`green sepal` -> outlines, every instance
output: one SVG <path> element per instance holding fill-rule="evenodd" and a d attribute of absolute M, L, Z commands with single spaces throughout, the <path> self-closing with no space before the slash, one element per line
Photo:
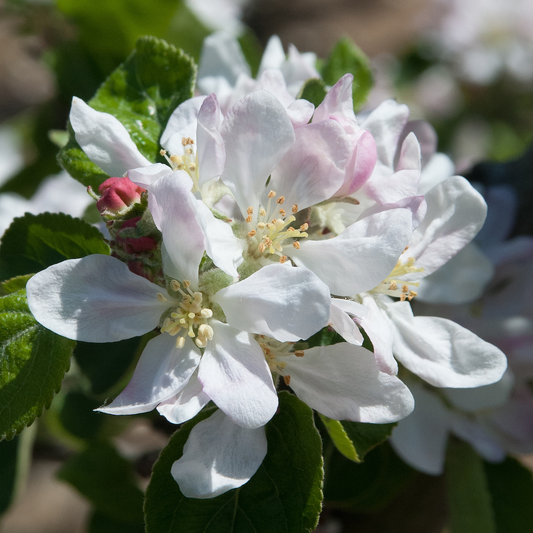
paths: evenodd
<path fill-rule="evenodd" d="M 25 290 L 21 289 L 8 295 L 0 297 L 0 440 L 12 438 L 26 427 L 32 424 L 35 418 L 41 415 L 43 409 L 48 408 L 54 395 L 60 388 L 62 379 L 70 364 L 70 358 L 76 342 L 63 338 L 46 329 L 36 322 L 27 305 Z"/>
<path fill-rule="evenodd" d="M 357 110 L 365 103 L 373 85 L 373 78 L 369 59 L 359 47 L 349 38 L 343 37 L 337 42 L 330 55 L 323 67 L 322 76 L 326 84 L 333 86 L 344 74 L 351 73 L 354 77 L 352 91 L 354 109 Z"/>
<path fill-rule="evenodd" d="M 12 277 L 36 272 L 67 259 L 79 258 L 92 254 L 109 254 L 109 246 L 104 242 L 102 234 L 94 227 L 84 221 L 62 213 L 45 213 L 37 215 L 27 213 L 22 217 L 15 219 L 4 234 L 0 248 L 0 279 L 7 279 Z"/>
<path fill-rule="evenodd" d="M 202 412 L 194 419 L 186 424 L 173 436 L 154 467 L 151 481 L 146 494 L 145 508 L 147 533 L 175 533 L 185 531 L 189 533 L 308 533 L 316 528 L 321 507 L 322 466 L 321 441 L 315 426 L 311 409 L 295 397 L 286 392 L 281 392 L 279 411 L 266 426 L 268 453 L 255 475 L 243 486 L 211 499 L 191 499 L 184 497 L 171 475 L 172 464 L 181 457 L 184 445 L 193 427 L 213 413 L 211 409 Z"/>
<path fill-rule="evenodd" d="M 108 113 L 114 116 L 123 124 L 141 153 L 152 162 L 158 161 L 160 148 L 159 139 L 171 114 L 178 105 L 193 96 L 196 76 L 196 67 L 192 59 L 182 51 L 155 37 L 141 37 L 137 42 L 135 50 L 108 78 L 89 102 L 90 106 L 99 111 Z M 90 161 L 77 143 L 71 126 L 69 124 L 69 143 L 59 152 L 58 159 L 62 167 L 83 184 L 97 190 L 99 185 L 109 176 Z"/>
<path fill-rule="evenodd" d="M 306 81 L 302 87 L 298 96 L 296 97 L 299 99 L 305 99 L 312 103 L 316 108 L 320 105 L 324 99 L 327 93 L 325 86 L 326 86 L 324 81 L 318 78 L 313 78 Z"/>

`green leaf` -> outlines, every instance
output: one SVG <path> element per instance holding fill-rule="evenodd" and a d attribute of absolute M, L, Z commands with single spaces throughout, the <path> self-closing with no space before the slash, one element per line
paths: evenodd
<path fill-rule="evenodd" d="M 343 76 L 348 73 L 352 73 L 354 77 L 353 86 L 353 101 L 355 110 L 359 109 L 366 100 L 373 85 L 373 78 L 369 59 L 349 38 L 345 37 L 338 41 L 326 62 L 323 68 L 322 75 L 325 82 L 329 85 L 334 85 Z"/>
<path fill-rule="evenodd" d="M 93 504 L 96 510 L 108 515 L 121 522 L 135 523 L 143 520 L 142 508 L 143 502 L 143 493 L 135 483 L 132 465 L 125 459 L 121 457 L 111 445 L 103 442 L 94 442 L 79 455 L 74 456 L 65 463 L 57 474 L 60 479 L 69 483 Z"/>
<path fill-rule="evenodd" d="M 331 505 L 357 512 L 375 512 L 383 508 L 395 498 L 413 479 L 416 473 L 399 458 L 394 453 L 388 444 L 384 444 L 371 451 L 365 458 L 365 462 L 357 463 L 349 460 L 334 448 L 327 455 L 325 484 L 324 489 L 325 500 Z"/>
<path fill-rule="evenodd" d="M 59 336 L 46 329 L 36 322 L 27 306 L 25 290 L 20 290 L 6 296 L 0 297 L 0 439 L 11 439 L 25 427 L 30 425 L 50 404 L 55 393 L 59 390 L 63 376 L 68 369 L 75 342 Z"/>
<path fill-rule="evenodd" d="M 196 68 L 192 59 L 183 52 L 161 40 L 151 37 L 142 37 L 137 42 L 136 49 L 123 64 L 118 67 L 103 84 L 89 103 L 94 109 L 114 115 L 125 127 L 141 153 L 151 161 L 156 161 L 160 150 L 159 139 L 171 114 L 178 105 L 193 96 Z M 75 140 L 70 126 L 70 141 L 60 152 L 58 157 L 61 165 L 75 178 L 85 185 L 96 189 L 108 176 L 92 163 L 88 159 Z"/>
<path fill-rule="evenodd" d="M 326 429 L 332 441 L 340 452 L 347 458 L 356 462 L 361 462 L 353 442 L 348 436 L 341 422 L 327 417 L 325 415 L 319 414 L 320 418 Z"/>
<path fill-rule="evenodd" d="M 457 439 L 450 439 L 447 450 L 446 475 L 448 498 L 450 513 L 450 527 L 451 533 L 496 533 L 496 529 L 488 486 L 482 460 L 472 448 L 466 443 Z"/>
<path fill-rule="evenodd" d="M 508 457 L 504 462 L 495 464 L 484 462 L 484 468 L 491 496 L 497 532 L 502 533 L 528 533 L 532 530 L 533 518 L 533 473 L 516 460 Z"/>
<path fill-rule="evenodd" d="M 145 533 L 144 520 L 134 523 L 117 520 L 117 519 L 99 511 L 95 511 L 91 517 L 88 526 L 88 533 Z"/>
<path fill-rule="evenodd" d="M 313 531 L 316 527 L 321 507 L 322 462 L 320 437 L 314 425 L 312 410 L 295 397 L 283 391 L 279 394 L 280 410 L 266 426 L 268 453 L 261 466 L 251 480 L 240 488 L 228 492 L 216 498 L 203 500 L 184 498 L 170 473 L 172 464 L 181 457 L 184 445 L 192 428 L 199 422 L 212 414 L 212 410 L 205 411 L 186 424 L 173 436 L 154 467 L 151 481 L 147 490 L 145 508 L 147 533 L 174 533 L 186 531 L 190 533 L 296 533 Z"/>
<path fill-rule="evenodd" d="M 64 428 L 72 435 L 78 438 L 88 440 L 96 437 L 104 422 L 105 417 L 100 413 L 93 410 L 101 406 L 101 402 L 89 398 L 81 392 L 71 391 L 66 394 L 59 414 L 59 420 Z"/>
<path fill-rule="evenodd" d="M 298 97 L 300 99 L 305 99 L 313 103 L 315 107 L 318 107 L 322 102 L 327 93 L 325 86 L 326 85 L 324 81 L 318 78 L 314 78 L 306 81 L 303 86 Z"/>
<path fill-rule="evenodd" d="M 28 280 L 34 275 L 32 273 L 28 275 L 18 276 L 5 281 L 0 283 L 0 296 L 5 296 L 12 293 L 25 288 Z"/>
<path fill-rule="evenodd" d="M 23 274 L 34 273 L 63 260 L 83 257 L 90 254 L 109 254 L 109 248 L 100 232 L 94 227 L 83 221 L 62 213 L 51 214 L 47 213 L 36 215 L 26 213 L 23 217 L 15 219 L 4 234 L 0 248 L 0 280 Z"/>

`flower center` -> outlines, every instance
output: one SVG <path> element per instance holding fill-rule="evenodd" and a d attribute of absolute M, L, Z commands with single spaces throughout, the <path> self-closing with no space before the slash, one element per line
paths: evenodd
<path fill-rule="evenodd" d="M 410 301 L 417 295 L 416 291 L 411 289 L 410 287 L 419 287 L 419 282 L 408 281 L 396 279 L 403 275 L 410 274 L 416 272 L 422 272 L 424 268 L 418 268 L 414 266 L 415 261 L 415 257 L 409 257 L 406 263 L 401 263 L 398 261 L 395 267 L 389 276 L 377 286 L 369 292 L 374 293 L 385 294 L 390 296 L 397 297 L 402 301 L 406 300 Z"/>
<path fill-rule="evenodd" d="M 193 187 L 192 191 L 198 191 L 199 187 L 198 183 L 199 179 L 198 159 L 193 146 L 195 141 L 189 137 L 182 137 L 182 143 L 184 150 L 183 155 L 167 155 L 167 151 L 163 149 L 160 150 L 160 154 L 165 157 L 165 158 L 173 170 L 182 170 L 188 173 L 193 182 Z"/>
<path fill-rule="evenodd" d="M 161 330 L 162 333 L 166 332 L 173 336 L 178 335 L 176 342 L 177 348 L 183 348 L 185 341 L 185 335 L 195 339 L 195 344 L 201 348 L 205 348 L 208 340 L 212 340 L 213 336 L 213 328 L 207 323 L 213 315 L 212 309 L 203 306 L 203 296 L 201 292 L 193 292 L 190 288 L 190 282 L 186 280 L 182 283 L 187 292 L 182 289 L 180 283 L 173 279 L 170 284 L 171 288 L 176 292 L 181 295 L 181 301 L 178 306 L 174 307 L 171 312 L 169 317 L 165 318 Z"/>
<path fill-rule="evenodd" d="M 263 351 L 265 358 L 271 372 L 275 373 L 282 374 L 286 366 L 286 363 L 283 358 L 290 355 L 294 355 L 297 357 L 302 357 L 305 355 L 303 350 L 291 351 L 294 343 L 288 342 L 281 342 L 263 335 L 257 335 L 256 339 L 258 343 Z M 284 374 L 284 381 L 288 386 L 290 382 L 290 376 Z"/>
<path fill-rule="evenodd" d="M 287 216 L 285 209 L 281 207 L 285 201 L 284 196 L 280 196 L 276 199 L 276 191 L 270 191 L 268 195 L 268 202 L 266 208 L 260 207 L 256 218 L 252 206 L 247 209 L 248 238 L 249 254 L 257 260 L 262 256 L 275 255 L 279 257 L 279 263 L 285 263 L 290 253 L 290 246 L 297 249 L 301 247 L 298 239 L 307 237 L 308 224 L 304 223 L 298 230 L 289 225 L 297 219 L 294 215 L 298 212 L 298 204 L 293 204 L 291 208 L 292 215 Z"/>

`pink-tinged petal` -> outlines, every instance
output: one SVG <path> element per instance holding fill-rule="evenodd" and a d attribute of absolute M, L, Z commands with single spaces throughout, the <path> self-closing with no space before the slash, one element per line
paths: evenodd
<path fill-rule="evenodd" d="M 158 405 L 157 411 L 169 421 L 174 424 L 181 424 L 193 418 L 211 399 L 203 392 L 202 387 L 197 377 L 197 372 L 192 374 L 187 383 L 179 393 Z"/>
<path fill-rule="evenodd" d="M 475 243 L 471 242 L 444 265 L 427 277 L 420 280 L 420 284 L 416 290 L 418 294 L 417 300 L 427 303 L 463 304 L 477 300 L 483 293 L 487 285 L 494 275 L 494 266 L 484 253 L 479 250 Z"/>
<path fill-rule="evenodd" d="M 264 428 L 246 429 L 235 424 L 221 411 L 217 411 L 207 419 L 199 423 L 193 428 L 185 445 L 183 456 L 172 465 L 171 474 L 178 484 L 183 495 L 189 498 L 213 498 L 243 485 L 253 476 L 260 466 L 267 452 L 267 441 Z"/>
<path fill-rule="evenodd" d="M 221 128 L 221 133 L 226 149 L 226 164 L 222 179 L 231 190 L 243 215 L 251 205 L 256 212 L 261 194 L 272 171 L 294 143 L 294 128 L 283 106 L 273 95 L 266 91 L 257 91 L 239 100 L 229 111 Z"/>
<path fill-rule="evenodd" d="M 232 35 L 226 32 L 216 32 L 209 36 L 204 41 L 199 64 L 198 77 L 198 85 L 201 91 L 205 94 L 210 94 L 215 92 L 213 85 L 217 78 L 221 78 L 227 81 L 230 87 L 234 86 L 240 74 L 244 74 L 251 75 L 250 68 L 243 54 L 240 46 L 236 38 Z"/>
<path fill-rule="evenodd" d="M 172 173 L 172 169 L 167 165 L 159 163 L 155 163 L 155 164 L 148 166 L 128 170 L 127 175 L 130 180 L 137 185 L 147 189 L 161 178 Z"/>
<path fill-rule="evenodd" d="M 257 428 L 267 423 L 275 413 L 278 406 L 278 399 L 270 371 L 261 348 L 251 335 L 215 320 L 211 320 L 210 324 L 214 331 L 213 340 L 208 342 L 199 367 L 198 378 L 203 388 L 203 392 L 235 423 L 244 428 Z"/>
<path fill-rule="evenodd" d="M 215 218 L 213 214 L 207 206 L 200 200 L 197 200 L 191 204 L 194 206 L 196 219 L 204 234 L 205 246 L 207 255 L 212 259 L 215 265 L 234 278 L 238 277 L 237 267 L 243 262 L 243 241 L 235 236 L 230 225 L 222 220 Z"/>
<path fill-rule="evenodd" d="M 197 137 L 197 123 L 199 111 L 206 97 L 204 96 L 199 96 L 187 100 L 181 104 L 174 110 L 167 123 L 167 125 L 161 137 L 160 144 L 172 155 L 182 155 L 184 152 L 184 147 L 182 143 L 182 138 L 191 138 L 196 145 Z"/>
<path fill-rule="evenodd" d="M 286 59 L 286 57 L 281 40 L 277 35 L 272 35 L 269 40 L 263 54 L 259 69 L 259 74 L 261 74 L 268 69 L 280 69 Z"/>
<path fill-rule="evenodd" d="M 390 442 L 396 453 L 409 465 L 422 472 L 432 475 L 439 475 L 443 473 L 444 467 L 446 446 L 451 424 L 451 416 L 444 404 L 436 395 L 416 384 L 408 384 L 414 396 L 416 404 L 413 413 L 399 423 L 393 432 Z"/>
<path fill-rule="evenodd" d="M 409 248 L 403 255 L 402 259 L 406 260 L 410 257 L 415 257 L 417 267 L 425 268 L 423 272 L 407 275 L 402 279 L 418 279 L 434 272 L 449 260 L 468 243 L 472 240 L 483 224 L 487 211 L 486 204 L 482 197 L 469 183 L 466 179 L 460 176 L 454 176 L 441 183 L 429 191 L 425 197 L 427 204 L 427 213 L 424 219 L 414 232 L 409 243 Z"/>
<path fill-rule="evenodd" d="M 376 142 L 378 158 L 377 173 L 382 174 L 382 173 L 389 174 L 393 168 L 395 156 L 400 136 L 408 119 L 409 114 L 409 110 L 407 106 L 403 104 L 399 104 L 392 100 L 387 100 L 379 106 L 361 123 L 361 127 L 369 131 L 373 136 Z"/>
<path fill-rule="evenodd" d="M 200 174 L 199 181 L 199 185 L 201 186 L 210 180 L 221 175 L 224 167 L 225 155 L 225 150 L 223 141 L 219 131 L 222 121 L 222 115 L 218 101 L 215 94 L 211 94 L 204 101 L 199 111 L 197 119 L 197 151 L 198 165 Z"/>
<path fill-rule="evenodd" d="M 196 218 L 196 199 L 191 192 L 192 181 L 186 172 L 176 171 L 171 175 L 160 179 L 152 186 L 149 200 L 149 204 L 156 226 L 162 231 L 165 253 L 163 266 L 166 274 L 181 280 L 189 280 L 195 288 L 198 283 L 198 269 L 205 249 L 204 234 Z"/>
<path fill-rule="evenodd" d="M 201 357 L 200 351 L 189 337 L 185 337 L 185 346 L 181 349 L 176 348 L 176 337 L 163 333 L 150 340 L 146 346 L 137 364 L 134 374 L 125 389 L 110 404 L 102 407 L 97 410 L 109 414 L 118 415 L 144 413 L 152 410 L 161 402 L 170 398 L 185 386 L 198 365 Z"/>
<path fill-rule="evenodd" d="M 335 195 L 338 197 L 351 195 L 358 190 L 367 182 L 371 175 L 376 164 L 377 156 L 375 141 L 370 133 L 365 131 L 360 137 L 354 149 L 347 165 L 345 181 Z"/>
<path fill-rule="evenodd" d="M 314 66 L 316 63 L 316 54 L 312 53 L 305 53 L 301 54 L 294 45 L 289 44 L 288 49 L 288 56 L 286 61 L 280 67 L 285 79 L 290 93 L 296 95 L 300 90 L 304 82 L 311 78 L 320 78 L 320 75 Z"/>
<path fill-rule="evenodd" d="M 410 133 L 414 133 L 420 144 L 422 167 L 424 168 L 436 153 L 438 139 L 436 131 L 430 123 L 424 120 L 413 120 L 408 122 L 407 122 L 400 136 L 398 144 L 401 145 Z"/>
<path fill-rule="evenodd" d="M 397 169 L 397 171 L 391 175 L 390 173 L 383 174 L 375 173 L 367 182 L 365 186 L 366 193 L 380 204 L 391 204 L 410 197 L 417 196 L 421 173 L 420 170 L 420 148 L 417 140 L 414 134 L 410 134 L 403 143 Z"/>
<path fill-rule="evenodd" d="M 50 267 L 32 277 L 27 286 L 28 303 L 31 311 L 38 322 L 58 334 L 71 339 L 89 342 L 112 342 L 142 335 L 152 330 L 158 325 L 161 315 L 170 305 L 168 301 L 158 301 L 158 293 L 170 299 L 166 290 L 131 272 L 126 265 L 117 259 L 103 255 L 92 255 L 79 259 L 68 260 Z"/>
<path fill-rule="evenodd" d="M 331 293 L 340 296 L 349 296 L 372 289 L 384 280 L 391 272 L 395 266 L 398 258 L 407 244 L 411 235 L 411 213 L 406 209 L 391 209 L 370 215 L 359 220 L 339 235 L 330 239 L 315 241 L 302 239 L 300 249 L 291 251 L 291 257 L 297 265 L 309 268 L 330 287 Z"/>
<path fill-rule="evenodd" d="M 313 118 L 313 123 L 315 123 L 327 120 L 333 115 L 338 114 L 342 115 L 355 122 L 356 120 L 353 108 L 352 86 L 353 78 L 353 74 L 345 74 L 329 91 L 322 102 L 316 109 Z"/>
<path fill-rule="evenodd" d="M 294 97 L 292 97 L 288 91 L 283 75 L 279 69 L 269 69 L 264 71 L 263 71 L 260 77 L 260 82 L 261 88 L 273 94 L 285 108 L 295 101 Z"/>
<path fill-rule="evenodd" d="M 353 309 L 358 313 L 363 306 L 354 302 L 332 298 L 331 301 L 329 324 L 349 343 L 357 345 L 362 345 L 364 339 L 353 318 L 343 308 L 347 308 L 341 302 L 351 303 L 358 307 Z"/>
<path fill-rule="evenodd" d="M 393 342 L 393 330 L 386 314 L 380 310 L 376 302 L 373 297 L 367 294 L 362 297 L 362 302 L 367 310 L 367 314 L 364 317 L 355 319 L 362 327 L 372 343 L 374 355 L 379 369 L 383 372 L 393 375 L 398 374 L 398 366 L 392 352 Z"/>
<path fill-rule="evenodd" d="M 129 133 L 121 122 L 110 114 L 96 111 L 80 99 L 74 96 L 69 118 L 75 133 L 76 140 L 90 160 L 111 176 L 123 176 L 128 169 L 151 165 L 151 162 L 142 155 L 130 137 Z"/>
<path fill-rule="evenodd" d="M 273 264 L 262 268 L 244 280 L 229 286 L 217 292 L 211 299 L 222 307 L 228 323 L 234 327 L 252 333 L 266 335 L 283 342 L 305 339 L 327 325 L 329 317 L 330 297 L 328 288 L 310 270 L 278 264 Z"/>
<path fill-rule="evenodd" d="M 314 112 L 314 105 L 310 102 L 304 99 L 298 99 L 291 103 L 286 109 L 294 128 L 298 128 L 307 124 L 308 124 L 312 117 Z"/>
<path fill-rule="evenodd" d="M 335 121 L 330 120 L 316 124 L 311 124 L 295 129 L 296 141 L 280 163 L 273 171 L 268 189 L 272 189 L 279 195 L 283 195 L 287 206 L 297 205 L 300 210 L 331 198 L 343 183 L 346 165 L 351 153 L 351 149 L 348 139 L 341 126 Z"/>
<path fill-rule="evenodd" d="M 408 302 L 397 302 L 387 306 L 387 310 L 392 323 L 395 327 L 395 336 L 393 350 L 396 358 L 409 370 L 434 386 L 454 388 L 476 387 L 493 383 L 501 378 L 507 366 L 505 355 L 496 347 L 484 341 L 468 330 L 449 320 L 437 317 L 414 317 Z"/>
<path fill-rule="evenodd" d="M 408 388 L 396 377 L 379 371 L 372 353 L 364 348 L 346 343 L 340 343 L 330 346 L 311 348 L 301 357 L 292 355 L 282 359 L 287 364 L 282 371 L 284 376 L 290 376 L 290 386 L 298 397 L 314 409 L 331 418 L 339 420 L 348 420 L 371 423 L 388 423 L 402 419 L 413 411 L 414 401 Z"/>

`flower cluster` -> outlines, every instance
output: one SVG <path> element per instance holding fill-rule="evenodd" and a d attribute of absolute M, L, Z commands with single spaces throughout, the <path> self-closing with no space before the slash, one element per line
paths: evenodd
<path fill-rule="evenodd" d="M 139 151 L 119 120 L 74 98 L 70 118 L 78 143 L 93 162 L 115 178 L 103 186 L 101 204 L 119 217 L 143 206 L 142 195 L 148 196 L 145 208 L 158 232 L 131 240 L 128 234 L 142 219 L 121 220 L 116 239 L 121 251 L 113 257 L 94 255 L 57 264 L 31 278 L 27 286 L 30 309 L 40 323 L 64 337 L 91 342 L 112 342 L 157 330 L 159 334 L 147 343 L 128 387 L 100 411 L 112 414 L 133 414 L 156 410 L 176 425 L 192 418 L 211 401 L 219 410 L 193 428 L 182 457 L 173 464 L 172 473 L 186 497 L 213 497 L 245 483 L 258 469 L 268 449 L 264 428 L 278 408 L 277 388 L 281 383 L 318 412 L 333 419 L 375 423 L 395 422 L 409 415 L 414 406 L 413 395 L 398 377 L 398 363 L 435 387 L 464 388 L 490 384 L 500 379 L 507 364 L 501 351 L 450 320 L 413 316 L 410 301 L 435 289 L 423 278 L 437 271 L 473 238 L 483 223 L 487 207 L 482 197 L 462 177 L 421 181 L 421 151 L 406 107 L 388 100 L 363 119 L 354 116 L 351 74 L 343 76 L 318 107 L 297 98 L 289 74 L 266 57 L 259 81 L 244 78 L 221 84 L 220 64 L 205 51 L 201 81 L 211 94 L 186 100 L 172 113 L 161 139 L 161 163 L 151 163 Z M 146 276 L 128 267 L 128 253 L 141 260 L 157 246 L 160 253 L 160 276 Z M 336 330 L 347 342 L 311 347 L 304 341 L 327 326 Z M 293 49 L 292 62 L 300 67 L 307 64 Z M 224 85 L 222 106 L 215 91 Z M 363 346 L 365 332 L 372 349 Z M 220 69 L 210 76 L 209 65 Z"/>

